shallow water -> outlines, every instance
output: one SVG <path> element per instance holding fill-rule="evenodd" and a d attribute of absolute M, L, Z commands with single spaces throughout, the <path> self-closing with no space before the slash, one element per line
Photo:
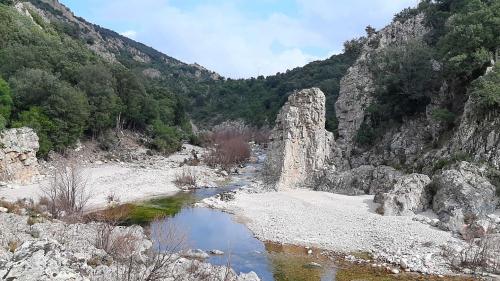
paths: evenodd
<path fill-rule="evenodd" d="M 211 256 L 207 261 L 216 265 L 230 265 L 236 272 L 245 272 L 255 271 L 263 281 L 280 280 L 334 280 L 335 269 L 332 265 L 308 256 L 304 247 L 302 253 L 287 252 L 283 246 L 263 242 L 255 238 L 245 225 L 235 221 L 231 215 L 220 211 L 207 208 L 196 208 L 186 207 L 172 217 L 164 219 L 163 223 L 170 225 L 175 225 L 176 228 L 181 229 L 187 238 L 188 248 L 201 249 L 207 252 L 211 250 L 221 250 L 226 254 L 219 256 Z M 323 263 L 323 269 L 307 268 L 307 263 L 314 262 Z"/>
<path fill-rule="evenodd" d="M 193 207 L 193 203 L 214 195 L 233 190 L 248 184 L 255 175 L 255 171 L 260 168 L 260 163 L 247 166 L 247 171 L 252 171 L 238 176 L 234 182 L 223 188 L 212 188 L 200 189 L 189 192 L 183 192 L 176 195 L 164 198 L 157 198 L 138 205 L 143 207 L 162 212 L 169 216 L 159 222 L 165 226 L 174 226 L 182 231 L 187 240 L 187 247 L 193 249 L 201 249 L 208 253 L 212 250 L 221 250 L 225 254 L 220 256 L 212 255 L 206 261 L 216 265 L 229 265 L 237 272 L 245 273 L 253 271 L 264 281 L 283 281 L 287 280 L 302 281 L 328 281 L 335 280 L 335 269 L 333 264 L 325 259 L 319 259 L 307 254 L 307 250 L 303 247 L 289 246 L 262 242 L 254 237 L 252 233 L 245 225 L 234 220 L 233 216 L 227 213 L 209 208 Z M 312 261 L 321 264 L 323 268 L 317 268 L 308 266 Z"/>

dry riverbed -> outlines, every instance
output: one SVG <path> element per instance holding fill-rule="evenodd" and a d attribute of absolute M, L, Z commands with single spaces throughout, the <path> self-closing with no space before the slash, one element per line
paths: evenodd
<path fill-rule="evenodd" d="M 463 247 L 463 241 L 455 237 L 449 232 L 442 231 L 427 224 L 416 220 L 410 216 L 382 216 L 374 212 L 377 206 L 373 202 L 373 196 L 347 196 L 329 193 L 306 190 L 285 190 L 277 192 L 272 192 L 250 187 L 236 192 L 234 200 L 222 201 L 216 198 L 207 198 L 201 204 L 211 207 L 221 209 L 234 214 L 249 227 L 260 240 L 314 247 L 342 253 L 369 253 L 379 262 L 372 262 L 374 267 L 380 267 L 382 262 L 400 265 L 400 271 L 408 271 L 439 275 L 452 274 L 446 259 L 441 255 L 443 246 Z"/>
<path fill-rule="evenodd" d="M 197 177 L 197 185 L 203 187 L 216 187 L 227 178 L 219 171 L 205 165 L 193 166 L 181 166 L 184 160 L 190 158 L 194 149 L 200 157 L 207 151 L 202 148 L 186 144 L 181 151 L 168 157 L 158 156 L 147 156 L 146 160 L 126 162 L 101 160 L 89 161 L 79 161 L 87 182 L 87 188 L 91 195 L 88 206 L 89 209 L 96 209 L 105 207 L 110 197 L 123 203 L 137 201 L 159 196 L 168 196 L 183 190 L 174 184 L 176 176 L 184 171 L 188 171 Z M 45 165 L 44 176 L 39 177 L 33 184 L 24 185 L 10 184 L 0 188 L 0 198 L 11 202 L 21 199 L 27 199 L 32 198 L 36 201 L 42 194 L 42 187 L 48 185 L 50 172 L 53 167 L 50 162 Z"/>

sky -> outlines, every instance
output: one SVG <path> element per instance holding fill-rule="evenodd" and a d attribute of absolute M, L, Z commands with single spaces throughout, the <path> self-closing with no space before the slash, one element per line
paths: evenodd
<path fill-rule="evenodd" d="M 342 51 L 343 42 L 364 35 L 366 26 L 370 25 L 378 29 L 382 28 L 392 20 L 394 14 L 407 7 L 416 6 L 419 0 L 84 0 L 59 0 L 76 14 L 91 22 L 115 31 L 123 35 L 152 47 L 170 56 L 187 63 L 197 63 L 226 77 L 237 78 L 247 78 L 262 75 L 266 76 L 304 65 L 312 61 L 327 58 Z"/>

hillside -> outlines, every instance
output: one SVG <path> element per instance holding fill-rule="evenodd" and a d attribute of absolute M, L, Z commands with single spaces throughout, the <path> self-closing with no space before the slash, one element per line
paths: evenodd
<path fill-rule="evenodd" d="M 191 134 L 189 119 L 193 119 L 196 124 L 206 127 L 231 119 L 241 119 L 255 126 L 272 125 L 277 111 L 292 90 L 315 86 L 320 87 L 327 95 L 328 109 L 328 127 L 335 131 L 336 125 L 334 106 L 338 93 L 340 80 L 357 56 L 356 48 L 348 49 L 345 54 L 336 55 L 324 61 L 313 62 L 303 67 L 272 76 L 238 80 L 226 79 L 198 65 L 187 64 L 161 53 L 156 50 L 75 16 L 70 10 L 56 0 L 40 0 L 20 1 L 2 0 L 0 6 L 0 49 L 0 76 L 5 98 L 4 127 L 32 126 L 40 136 L 42 145 L 39 155 L 44 156 L 51 150 L 62 151 L 84 135 L 100 140 L 104 148 L 112 145 L 114 138 L 110 129 L 118 127 L 142 131 L 148 135 L 151 147 L 164 152 L 176 151 L 181 140 L 189 139 Z"/>

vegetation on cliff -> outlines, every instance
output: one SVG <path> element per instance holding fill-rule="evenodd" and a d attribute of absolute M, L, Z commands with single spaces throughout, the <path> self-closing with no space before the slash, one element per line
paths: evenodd
<path fill-rule="evenodd" d="M 497 110 L 500 97 L 498 82 L 498 72 L 497 67 L 485 77 L 481 77 L 498 57 L 500 45 L 500 0 L 424 0 L 415 9 L 407 9 L 395 16 L 394 21 L 402 21 L 421 13 L 425 14 L 425 24 L 430 30 L 423 40 L 411 40 L 402 45 L 390 46 L 375 54 L 371 62 L 375 81 L 376 91 L 375 95 L 376 101 L 368 110 L 370 116 L 361 127 L 358 133 L 358 144 L 370 145 L 383 135 L 386 128 L 402 122 L 404 118 L 424 113 L 431 100 L 443 90 L 442 86 L 446 85 L 445 91 L 451 91 L 455 98 L 449 99 L 438 109 L 432 112 L 432 117 L 452 126 L 454 118 L 460 114 L 469 93 L 477 97 L 481 104 L 488 105 L 489 110 Z"/>

